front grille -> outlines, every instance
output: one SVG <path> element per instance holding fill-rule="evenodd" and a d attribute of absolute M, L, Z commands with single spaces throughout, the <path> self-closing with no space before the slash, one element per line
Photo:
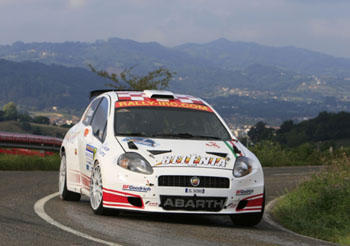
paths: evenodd
<path fill-rule="evenodd" d="M 219 177 L 197 176 L 177 176 L 167 175 L 165 176 L 160 176 L 158 179 L 158 186 L 162 186 L 181 187 L 194 187 L 191 183 L 191 178 L 196 177 L 198 177 L 200 181 L 198 186 L 194 186 L 197 188 L 229 188 L 230 185 L 229 178 Z"/>
<path fill-rule="evenodd" d="M 165 210 L 174 210 L 197 211 L 206 211 L 217 212 L 223 209 L 225 203 L 227 198 L 225 197 L 211 197 L 189 196 L 168 196 L 160 195 L 160 200 L 161 202 L 160 207 L 161 207 Z"/>

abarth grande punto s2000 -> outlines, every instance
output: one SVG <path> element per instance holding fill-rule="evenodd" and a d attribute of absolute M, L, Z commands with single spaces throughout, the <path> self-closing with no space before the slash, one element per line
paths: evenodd
<path fill-rule="evenodd" d="M 244 146 L 232 134 L 223 120 L 213 108 L 203 100 L 192 96 L 178 95 L 168 91 L 147 90 L 143 91 L 95 91 L 91 93 L 92 99 L 79 122 L 68 131 L 61 146 L 61 161 L 59 175 L 59 195 L 64 200 L 79 200 L 82 194 L 89 197 L 91 207 L 95 214 L 104 214 L 109 209 L 166 213 L 177 213 L 229 215 L 235 225 L 253 226 L 260 222 L 264 211 L 265 196 L 263 171 L 259 160 Z"/>

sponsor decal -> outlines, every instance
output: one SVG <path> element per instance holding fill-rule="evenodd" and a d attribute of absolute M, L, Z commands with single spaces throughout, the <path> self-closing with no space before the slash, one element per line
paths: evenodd
<path fill-rule="evenodd" d="M 214 142 L 209 142 L 205 144 L 207 145 L 205 146 L 216 148 L 220 149 L 219 148 L 221 147 Z"/>
<path fill-rule="evenodd" d="M 104 157 L 106 153 L 110 150 L 107 144 L 106 145 L 102 145 L 98 152 L 102 157 Z"/>
<path fill-rule="evenodd" d="M 205 189 L 201 189 L 197 188 L 198 189 L 194 188 L 186 188 L 185 191 L 185 193 L 196 194 L 203 194 L 205 193 Z"/>
<path fill-rule="evenodd" d="M 145 205 L 153 207 L 156 207 L 160 205 L 156 202 L 147 201 L 146 200 Z"/>
<path fill-rule="evenodd" d="M 138 137 L 129 137 L 125 138 L 121 141 L 128 142 L 130 141 L 136 143 L 134 144 L 146 145 L 144 146 L 155 147 L 159 145 L 159 144 L 154 141 L 154 140 L 146 138 Z"/>
<path fill-rule="evenodd" d="M 194 155 L 178 156 L 174 155 L 170 155 L 168 156 L 164 156 L 162 160 L 155 165 L 179 165 L 206 166 L 221 167 L 225 167 L 227 159 L 225 158 L 220 157 L 204 156 Z"/>
<path fill-rule="evenodd" d="M 149 186 L 150 187 L 155 185 L 152 183 L 151 184 L 149 180 L 147 180 L 146 186 Z"/>
<path fill-rule="evenodd" d="M 96 147 L 95 147 L 91 145 L 87 144 L 86 147 L 86 151 L 92 153 L 93 154 L 93 158 L 96 152 Z"/>
<path fill-rule="evenodd" d="M 100 149 L 98 152 L 100 156 L 101 155 L 103 157 L 104 157 L 106 153 L 104 152 Z"/>
<path fill-rule="evenodd" d="M 138 186 L 128 185 L 123 185 L 122 189 L 125 190 L 137 192 L 147 192 L 151 191 L 151 188 L 149 187 Z"/>
<path fill-rule="evenodd" d="M 87 144 L 86 147 L 85 155 L 86 157 L 86 169 L 89 170 L 90 170 L 90 169 L 93 165 L 93 161 L 94 161 L 97 149 L 97 148 L 91 145 Z"/>
<path fill-rule="evenodd" d="M 243 156 L 242 152 L 240 151 L 234 143 L 234 141 L 235 141 L 237 140 L 233 140 L 231 141 L 224 141 L 224 142 L 226 145 L 228 147 L 235 157 L 236 159 L 239 156 Z"/>
<path fill-rule="evenodd" d="M 103 145 L 102 144 L 101 148 L 103 151 L 108 152 L 110 150 L 107 144 Z"/>
<path fill-rule="evenodd" d="M 141 101 L 117 101 L 115 105 L 116 108 L 125 107 L 133 107 L 142 106 L 147 107 L 151 106 L 158 107 L 166 107 L 185 108 L 192 109 L 210 112 L 213 112 L 211 108 L 207 106 L 203 105 L 182 102 L 176 101 L 164 101 L 148 100 L 145 100 Z"/>
<path fill-rule="evenodd" d="M 80 131 L 76 131 L 78 132 L 69 133 L 67 134 L 66 138 L 68 142 L 72 143 L 76 137 L 80 134 Z"/>
<path fill-rule="evenodd" d="M 253 193 L 255 191 L 252 189 L 246 189 L 244 190 L 237 190 L 236 192 L 236 196 L 238 196 L 249 195 Z"/>
<path fill-rule="evenodd" d="M 217 200 L 201 199 L 199 198 L 186 200 L 179 198 L 171 199 L 173 198 L 167 198 L 162 205 L 162 207 L 184 208 L 201 209 L 199 208 L 205 209 L 207 208 L 212 209 L 217 208 L 221 208 L 224 206 L 225 200 Z"/>

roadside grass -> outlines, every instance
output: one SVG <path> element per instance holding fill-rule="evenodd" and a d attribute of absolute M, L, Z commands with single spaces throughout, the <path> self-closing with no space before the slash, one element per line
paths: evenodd
<path fill-rule="evenodd" d="M 350 154 L 345 154 L 340 157 L 334 159 L 326 164 L 319 173 L 315 174 L 295 189 L 287 194 L 277 203 L 272 212 L 274 216 L 282 225 L 291 230 L 301 234 L 345 245 L 350 245 Z"/>
<path fill-rule="evenodd" d="M 4 154 L 0 154 L 0 170 L 13 171 L 31 171 L 35 170 L 50 171 L 55 171 L 59 170 L 60 162 L 60 158 L 58 154 L 56 154 L 49 156 L 42 157 L 36 156 L 14 155 Z"/>

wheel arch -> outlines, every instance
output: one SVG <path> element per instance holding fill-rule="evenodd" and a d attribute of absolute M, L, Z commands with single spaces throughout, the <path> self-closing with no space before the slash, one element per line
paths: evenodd
<path fill-rule="evenodd" d="M 61 158 L 62 156 L 65 152 L 65 147 L 63 146 L 61 146 L 59 155 L 60 155 Z"/>

